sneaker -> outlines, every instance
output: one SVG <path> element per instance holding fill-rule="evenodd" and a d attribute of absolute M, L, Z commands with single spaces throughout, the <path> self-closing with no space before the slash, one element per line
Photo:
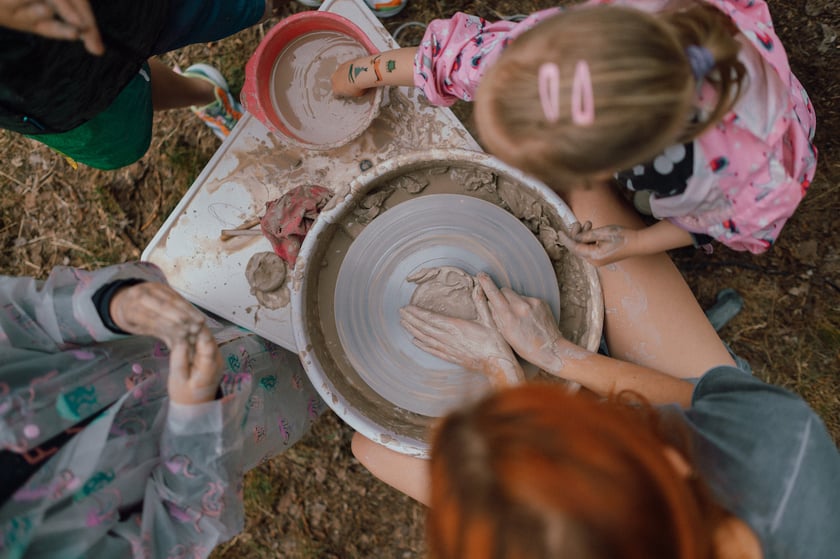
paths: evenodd
<path fill-rule="evenodd" d="M 408 0 L 364 0 L 366 4 L 374 13 L 378 18 L 386 18 L 398 14 L 405 6 Z M 298 3 L 311 8 L 318 8 L 323 4 L 322 0 L 297 0 Z"/>
<path fill-rule="evenodd" d="M 366 4 L 374 13 L 378 18 L 387 18 L 398 14 L 407 4 L 407 0 L 364 0 Z"/>
<path fill-rule="evenodd" d="M 720 331 L 726 324 L 740 312 L 743 306 L 743 300 L 740 294 L 732 288 L 726 288 L 717 293 L 716 299 L 716 303 L 704 312 L 716 331 Z"/>
<path fill-rule="evenodd" d="M 232 94 L 226 81 L 217 69 L 207 64 L 193 64 L 184 71 L 181 75 L 202 79 L 214 84 L 216 101 L 202 107 L 193 106 L 190 110 L 204 122 L 214 133 L 219 139 L 224 140 L 230 133 L 242 116 L 243 108 Z"/>

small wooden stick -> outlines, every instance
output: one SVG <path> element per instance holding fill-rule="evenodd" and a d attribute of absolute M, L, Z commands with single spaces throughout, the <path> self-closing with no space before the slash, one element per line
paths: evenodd
<path fill-rule="evenodd" d="M 261 218 L 255 217 L 243 223 L 232 229 L 222 229 L 220 237 L 223 242 L 235 236 L 252 235 L 261 234 L 261 232 L 255 231 L 248 231 L 252 228 L 260 223 Z"/>
<path fill-rule="evenodd" d="M 220 239 L 223 241 L 229 240 L 234 237 L 245 236 L 255 236 L 262 235 L 261 230 L 241 229 L 226 229 L 221 231 Z"/>

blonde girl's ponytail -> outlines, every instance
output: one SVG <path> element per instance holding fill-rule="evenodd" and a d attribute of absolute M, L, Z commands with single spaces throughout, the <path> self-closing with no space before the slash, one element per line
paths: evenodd
<path fill-rule="evenodd" d="M 690 124 L 679 141 L 686 142 L 694 139 L 711 126 L 717 123 L 736 103 L 744 86 L 747 68 L 737 59 L 741 44 L 736 40 L 737 28 L 727 15 L 710 5 L 698 2 L 690 2 L 681 9 L 663 12 L 662 17 L 667 27 L 682 46 L 691 65 L 692 52 L 701 52 L 709 57 L 710 64 L 704 75 L 695 75 L 695 79 L 702 80 L 711 84 L 715 91 L 716 100 L 712 109 L 698 121 Z"/>

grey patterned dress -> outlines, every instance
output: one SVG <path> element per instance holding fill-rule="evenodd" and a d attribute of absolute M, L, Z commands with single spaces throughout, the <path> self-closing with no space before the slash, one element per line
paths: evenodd
<path fill-rule="evenodd" d="M 45 283 L 28 278 L 0 277 L 0 447 L 4 458 L 0 481 L 10 495 L 0 507 L 0 557 L 35 557 L 39 558 L 120 557 L 190 558 L 207 556 L 214 546 L 238 533 L 243 525 L 242 472 L 287 448 L 304 434 L 325 407 L 302 370 L 297 356 L 235 326 L 207 318 L 221 349 L 226 368 L 221 388 L 224 397 L 208 403 L 190 406 L 173 403 L 167 397 L 168 354 L 165 346 L 153 338 L 117 335 L 105 327 L 91 298 L 98 289 L 120 279 L 164 281 L 158 269 L 146 264 L 125 264 L 93 272 L 57 267 Z M 26 475 L 17 486 L 9 479 L 15 462 Z"/>

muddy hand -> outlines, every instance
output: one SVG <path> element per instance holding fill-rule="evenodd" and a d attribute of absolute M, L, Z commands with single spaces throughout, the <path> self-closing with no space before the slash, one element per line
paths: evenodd
<path fill-rule="evenodd" d="M 110 310 L 111 317 L 117 326 L 131 334 L 152 336 L 165 342 L 172 350 L 176 345 L 189 339 L 194 340 L 204 326 L 205 318 L 203 314 L 166 284 L 154 282 L 145 282 L 121 288 L 111 299 Z"/>
<path fill-rule="evenodd" d="M 630 250 L 632 243 L 635 238 L 637 231 L 616 225 L 610 225 L 593 229 L 590 221 L 582 225 L 578 223 L 573 224 L 568 234 L 561 230 L 557 231 L 559 241 L 571 252 L 577 256 L 587 259 L 596 266 L 602 266 L 622 259 L 630 255 Z"/>
<path fill-rule="evenodd" d="M 552 358 L 552 350 L 562 337 L 552 311 L 546 302 L 540 299 L 522 296 L 507 287 L 499 289 L 487 274 L 479 273 L 477 279 L 487 297 L 489 307 L 498 330 L 514 350 L 526 360 L 545 369 Z"/>
<path fill-rule="evenodd" d="M 51 39 L 68 40 L 82 40 L 87 50 L 92 54 L 99 55 L 104 52 L 104 46 L 91 8 L 88 0 L 0 0 L 0 26 L 40 35 Z"/>
<path fill-rule="evenodd" d="M 173 402 L 181 404 L 198 404 L 215 400 L 222 375 L 222 359 L 216 342 L 207 326 L 201 327 L 196 336 L 181 340 L 171 347 L 170 358 L 170 371 L 168 379 L 168 393 Z"/>
<path fill-rule="evenodd" d="M 411 305 L 400 309 L 401 324 L 414 338 L 415 345 L 432 355 L 470 370 L 484 374 L 494 386 L 502 386 L 519 382 L 525 378 L 513 352 L 495 326 L 487 302 L 480 288 L 477 284 L 472 294 L 478 313 L 478 320 L 472 321 L 449 317 Z"/>
<path fill-rule="evenodd" d="M 221 355 L 212 334 L 206 325 L 204 315 L 165 283 L 145 282 L 120 289 L 111 299 L 110 310 L 112 320 L 122 329 L 132 334 L 153 336 L 165 342 L 170 350 L 170 373 L 168 383 L 169 395 L 175 403 L 193 404 L 211 401 L 215 398 L 221 377 Z"/>
<path fill-rule="evenodd" d="M 353 74 L 353 61 L 349 61 L 340 65 L 336 71 L 331 75 L 331 81 L 333 94 L 337 97 L 359 97 L 365 94 L 367 90 L 359 87 L 354 84 L 355 77 Z"/>

